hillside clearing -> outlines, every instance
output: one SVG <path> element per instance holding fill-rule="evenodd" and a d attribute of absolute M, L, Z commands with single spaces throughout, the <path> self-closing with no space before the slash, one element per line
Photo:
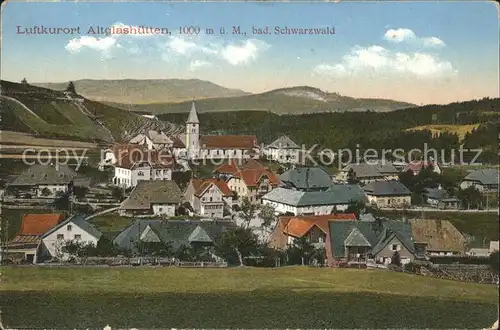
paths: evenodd
<path fill-rule="evenodd" d="M 466 134 L 471 132 L 479 127 L 479 124 L 472 124 L 468 125 L 425 125 L 406 129 L 406 131 L 416 131 L 429 130 L 433 135 L 436 134 L 448 133 L 457 134 L 460 140 L 464 139 Z"/>
<path fill-rule="evenodd" d="M 368 270 L 288 267 L 276 269 L 251 268 L 208 269 L 154 268 L 9 268 L 4 268 L 0 296 L 4 304 L 3 309 L 4 325 L 22 327 L 101 327 L 106 324 L 117 327 L 249 328 L 388 328 L 480 328 L 492 323 L 497 316 L 497 290 L 495 286 L 456 282 L 377 270 Z"/>

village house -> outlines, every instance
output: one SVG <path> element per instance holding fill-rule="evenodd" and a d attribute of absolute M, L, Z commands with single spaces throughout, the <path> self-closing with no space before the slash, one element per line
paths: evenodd
<path fill-rule="evenodd" d="M 399 180 L 399 172 L 391 163 L 387 162 L 377 161 L 378 162 L 372 161 L 373 162 L 366 163 L 350 164 L 343 168 L 336 177 L 338 181 L 343 182 L 347 182 L 349 177 L 350 173 L 362 184 L 365 185 L 372 182 L 378 181 Z"/>
<path fill-rule="evenodd" d="M 326 215 L 347 210 L 348 207 L 354 203 L 361 202 L 365 202 L 366 197 L 362 189 L 357 185 L 333 185 L 325 191 L 307 191 L 277 187 L 262 197 L 262 204 L 272 206 L 277 214 L 310 215 Z"/>
<path fill-rule="evenodd" d="M 434 173 L 438 174 L 442 174 L 442 170 L 438 163 L 432 159 L 428 161 L 420 161 L 422 160 L 409 162 L 402 172 L 406 172 L 410 170 L 412 171 L 414 175 L 418 175 L 418 174 L 422 168 L 426 168 L 431 167 Z"/>
<path fill-rule="evenodd" d="M 275 174 L 267 169 L 244 169 L 232 175 L 232 177 L 228 180 L 227 184 L 232 191 L 236 194 L 238 202 L 241 203 L 245 197 L 247 199 L 253 204 L 261 204 L 261 197 L 278 186 L 279 181 Z"/>
<path fill-rule="evenodd" d="M 417 244 L 421 249 L 425 249 L 427 256 L 450 256 L 463 255 L 467 249 L 467 240 L 457 228 L 448 220 L 420 219 L 414 219 L 410 221 L 415 244 Z"/>
<path fill-rule="evenodd" d="M 147 134 L 139 134 L 133 138 L 129 142 L 130 144 L 137 145 L 147 149 L 148 150 L 168 150 L 177 157 L 185 156 L 186 152 L 186 148 L 183 142 L 176 136 L 169 136 L 161 131 L 149 130 Z"/>
<path fill-rule="evenodd" d="M 136 187 L 132 190 L 130 194 L 121 204 L 119 210 L 120 215 L 125 216 L 153 216 L 171 217 L 176 215 L 175 213 L 177 209 L 183 201 L 183 195 L 177 184 L 173 181 L 139 181 Z"/>
<path fill-rule="evenodd" d="M 186 124 L 186 133 L 179 136 L 179 137 L 186 147 L 187 157 L 191 159 L 214 159 L 237 158 L 246 158 L 256 154 L 258 145 L 256 136 L 238 135 L 200 135 L 200 124 L 196 109 L 195 102 L 193 102 Z"/>
<path fill-rule="evenodd" d="M 321 191 L 325 191 L 334 186 L 334 184 L 329 174 L 324 169 L 317 167 L 297 167 L 288 170 L 279 176 L 280 183 L 280 187 L 287 189 L 306 192 Z"/>
<path fill-rule="evenodd" d="M 397 221 L 386 219 L 378 219 L 375 221 L 333 221 L 329 222 L 329 231 L 327 249 L 328 266 L 339 266 L 340 264 L 363 265 L 371 261 L 382 264 L 390 264 L 396 251 L 399 255 L 401 264 L 406 264 L 420 257 L 419 253 L 416 249 L 413 238 L 410 224 L 403 221 Z"/>
<path fill-rule="evenodd" d="M 187 200 L 198 215 L 204 216 L 208 216 L 211 218 L 223 218 L 224 216 L 225 210 L 232 210 L 233 200 L 235 195 L 230 189 L 225 181 L 216 178 L 210 179 L 201 179 L 193 178 L 190 182 L 184 194 L 185 200 Z"/>
<path fill-rule="evenodd" d="M 337 214 L 325 215 L 280 216 L 270 237 L 269 246 L 278 250 L 286 250 L 289 246 L 293 245 L 295 239 L 306 237 L 307 242 L 318 248 L 324 248 L 329 229 L 329 221 L 356 221 L 356 215 L 353 213 L 335 213 Z"/>
<path fill-rule="evenodd" d="M 127 152 L 120 152 L 118 160 L 114 165 L 114 171 L 113 184 L 125 188 L 135 187 L 139 181 L 170 180 L 172 180 L 172 175 L 173 171 L 184 171 L 185 169 L 177 163 L 174 156 L 168 154 L 164 154 L 160 151 L 152 150 L 136 149 L 132 148 Z"/>
<path fill-rule="evenodd" d="M 161 131 L 149 130 L 147 134 L 139 134 L 133 138 L 128 142 L 131 144 L 137 144 L 145 147 L 149 150 L 160 150 L 173 147 L 173 142 L 166 134 Z"/>
<path fill-rule="evenodd" d="M 283 134 L 271 143 L 263 147 L 261 151 L 263 155 L 267 157 L 270 160 L 276 161 L 280 163 L 299 163 L 301 150 L 300 146 L 298 145 L 287 136 Z"/>
<path fill-rule="evenodd" d="M 460 200 L 456 198 L 450 196 L 448 192 L 439 185 L 437 188 L 425 188 L 423 194 L 426 203 L 431 206 L 440 209 L 458 209 L 460 205 Z"/>
<path fill-rule="evenodd" d="M 172 249 L 177 249 L 182 246 L 188 246 L 201 249 L 212 246 L 219 235 L 229 229 L 235 227 L 234 223 L 227 221 L 211 221 L 207 222 L 203 221 L 173 220 L 154 220 L 138 219 L 124 229 L 114 238 L 113 242 L 118 248 L 129 251 L 136 255 L 142 253 L 138 248 L 138 242 L 161 243 L 169 243 Z"/>
<path fill-rule="evenodd" d="M 7 244 L 6 248 L 3 252 L 3 258 L 10 260 L 13 262 L 25 261 L 34 264 L 38 262 L 38 254 L 42 236 L 49 231 L 64 219 L 64 214 L 55 213 L 53 214 L 25 214 L 22 219 L 20 229 L 17 235 Z"/>
<path fill-rule="evenodd" d="M 85 220 L 84 216 L 80 215 L 75 215 L 60 223 L 52 228 L 41 237 L 40 254 L 41 259 L 50 259 L 54 258 L 60 261 L 67 261 L 71 255 L 63 251 L 63 247 L 70 242 L 77 242 L 84 245 L 91 245 L 96 246 L 102 234 L 95 226 Z"/>
<path fill-rule="evenodd" d="M 68 166 L 60 163 L 58 166 L 37 164 L 31 166 L 25 171 L 15 178 L 15 180 L 7 185 L 7 195 L 11 194 L 19 198 L 42 198 L 53 199 L 65 194 L 71 190 L 73 185 L 73 181 L 78 174 Z"/>
<path fill-rule="evenodd" d="M 411 191 L 400 182 L 395 180 L 389 181 L 378 181 L 372 182 L 364 186 L 363 189 L 366 194 L 369 203 L 375 205 L 380 208 L 392 208 L 409 207 L 411 204 Z"/>
<path fill-rule="evenodd" d="M 234 175 L 239 172 L 243 170 L 255 169 L 256 170 L 263 170 L 267 169 L 266 167 L 256 160 L 251 158 L 243 158 L 241 159 L 228 159 L 227 163 L 225 162 L 214 170 L 213 173 L 215 177 L 220 178 L 227 181 Z"/>
<path fill-rule="evenodd" d="M 475 170 L 469 173 L 463 180 L 460 185 L 460 188 L 464 190 L 472 186 L 473 187 L 482 192 L 497 192 L 499 185 L 499 178 L 500 174 L 499 170 L 495 169 L 484 169 L 480 170 Z"/>

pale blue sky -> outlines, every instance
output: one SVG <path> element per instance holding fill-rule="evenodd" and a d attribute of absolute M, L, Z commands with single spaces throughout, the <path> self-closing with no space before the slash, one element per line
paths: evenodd
<path fill-rule="evenodd" d="M 497 9 L 493 2 L 402 2 L 280 3 L 111 2 L 107 3 L 85 2 L 55 2 L 45 3 L 11 1 L 2 7 L 2 79 L 19 81 L 24 77 L 33 82 L 52 82 L 91 78 L 97 79 L 154 78 L 200 78 L 225 86 L 255 92 L 297 85 L 308 85 L 350 96 L 391 98 L 418 103 L 443 103 L 487 96 L 499 97 L 499 26 Z M 172 31 L 172 36 L 87 36 L 89 26 L 107 27 L 118 23 L 133 26 L 165 27 Z M 252 26 L 261 27 L 269 26 L 273 33 L 275 26 L 297 28 L 335 27 L 336 35 L 252 35 Z M 50 27 L 80 27 L 81 35 L 21 35 L 16 32 L 35 25 Z M 194 38 L 178 35 L 178 27 L 190 25 L 214 29 L 217 34 L 208 37 L 203 33 Z M 246 36 L 231 35 L 231 27 L 238 25 L 247 32 Z M 217 32 L 222 25 L 230 32 L 223 36 Z"/>

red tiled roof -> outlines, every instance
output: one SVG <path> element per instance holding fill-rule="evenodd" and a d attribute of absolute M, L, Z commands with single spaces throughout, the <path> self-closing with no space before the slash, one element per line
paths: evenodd
<path fill-rule="evenodd" d="M 241 149 L 248 150 L 252 149 L 257 146 L 257 140 L 256 136 L 236 135 L 217 135 L 213 136 L 201 136 L 200 141 L 200 147 L 207 149 Z"/>
<path fill-rule="evenodd" d="M 223 174 L 234 174 L 241 170 L 250 169 L 266 169 L 266 167 L 257 161 L 253 159 L 230 159 L 227 163 L 223 164 L 213 171 L 215 174 L 215 172 Z"/>
<path fill-rule="evenodd" d="M 252 169 L 242 170 L 234 174 L 233 177 L 237 178 L 241 178 L 245 183 L 247 187 L 252 187 L 256 186 L 260 182 L 261 178 L 266 177 L 268 178 L 272 186 L 276 186 L 279 184 L 279 180 L 275 174 L 267 169 Z"/>
<path fill-rule="evenodd" d="M 334 221 L 339 220 L 343 221 L 350 220 L 355 221 L 357 216 L 353 213 L 336 213 L 338 214 L 326 215 L 295 216 L 289 217 L 280 217 L 285 219 L 284 221 L 288 220 L 283 230 L 283 233 L 289 236 L 297 237 L 301 237 L 307 234 L 313 226 L 316 226 L 326 234 L 329 232 L 329 221 Z"/>
<path fill-rule="evenodd" d="M 23 217 L 20 230 L 18 235 L 27 236 L 41 236 L 47 232 L 63 220 L 64 216 L 63 214 L 25 214 Z"/>
<path fill-rule="evenodd" d="M 222 192 L 224 196 L 231 196 L 235 194 L 230 190 L 230 189 L 225 181 L 218 179 L 193 179 L 192 181 L 195 191 L 195 195 L 197 196 L 201 196 L 213 183 Z"/>

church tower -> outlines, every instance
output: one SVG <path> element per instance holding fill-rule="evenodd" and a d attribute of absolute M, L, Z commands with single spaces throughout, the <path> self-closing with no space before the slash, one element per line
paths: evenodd
<path fill-rule="evenodd" d="M 200 140 L 199 131 L 199 121 L 195 105 L 195 101 L 193 99 L 192 105 L 186 125 L 186 147 L 188 155 L 193 156 L 199 154 L 199 138 Z"/>

